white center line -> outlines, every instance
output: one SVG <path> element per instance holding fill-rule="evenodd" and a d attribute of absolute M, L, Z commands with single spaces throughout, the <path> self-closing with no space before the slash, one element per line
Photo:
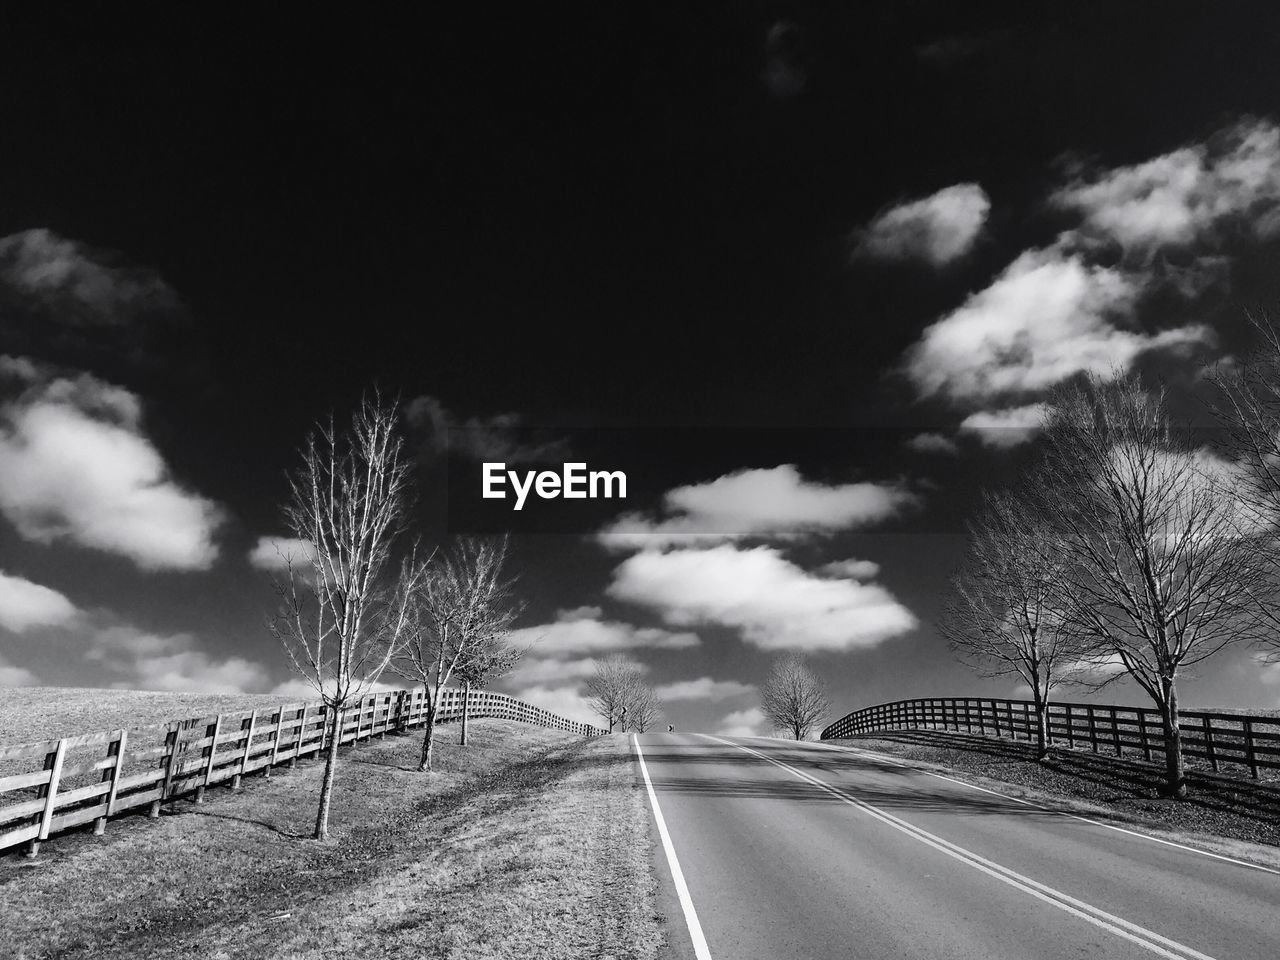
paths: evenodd
<path fill-rule="evenodd" d="M 706 738 L 740 750 L 781 768 L 895 829 L 995 879 L 1169 960 L 1213 960 L 1206 954 L 1079 900 L 970 851 L 896 817 L 877 807 L 849 795 L 824 781 L 751 748 L 721 738 L 703 734 Z"/>
<path fill-rule="evenodd" d="M 633 733 L 633 743 L 668 863 L 685 918 L 697 960 L 712 960 L 694 905 L 692 901 L 647 769 L 643 754 L 637 738 Z"/>

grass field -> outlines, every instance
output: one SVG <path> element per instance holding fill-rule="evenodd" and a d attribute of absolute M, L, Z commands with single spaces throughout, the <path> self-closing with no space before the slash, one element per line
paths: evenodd
<path fill-rule="evenodd" d="M 27 743 L 92 732 L 136 728 L 185 718 L 261 708 L 271 708 L 299 699 L 259 695 L 176 693 L 87 688 L 22 687 L 0 689 L 0 744 Z"/>
<path fill-rule="evenodd" d="M 450 734 L 440 737 L 436 774 L 422 775 L 415 771 L 418 736 L 393 736 L 348 750 L 337 779 L 330 842 L 299 839 L 310 830 L 322 765 L 306 760 L 296 771 L 279 770 L 271 781 L 248 777 L 239 791 L 215 787 L 203 805 L 175 801 L 158 822 L 130 816 L 111 823 L 105 838 L 68 834 L 44 846 L 36 862 L 14 854 L 0 857 L 0 892 L 6 920 L 0 926 L 0 956 L 24 960 L 51 958 L 354 958 L 400 956 L 452 958 L 602 958 L 652 960 L 661 946 L 644 797 L 637 786 L 625 738 L 608 736 L 588 742 L 564 733 L 504 721 L 475 721 L 471 744 L 463 749 Z"/>

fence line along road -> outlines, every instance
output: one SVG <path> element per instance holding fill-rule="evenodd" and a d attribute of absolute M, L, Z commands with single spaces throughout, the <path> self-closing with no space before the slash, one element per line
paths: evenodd
<path fill-rule="evenodd" d="M 1036 720 L 1033 701 L 980 698 L 934 698 L 889 702 L 851 712 L 822 730 L 821 740 L 835 739 L 882 731 L 941 729 L 1002 738 L 1035 740 Z M 1262 769 L 1280 769 L 1280 717 L 1181 710 L 1179 724 L 1184 755 L 1205 760 L 1215 773 L 1228 765 L 1246 770 L 1257 780 Z M 1118 756 L 1141 754 L 1147 761 L 1164 752 L 1164 736 L 1159 713 L 1155 709 L 1093 704 L 1054 702 L 1049 704 L 1047 723 L 1050 741 L 1059 745 L 1111 752 Z"/>
<path fill-rule="evenodd" d="M 159 816 L 161 803 L 189 795 L 199 804 L 209 786 L 229 780 L 234 789 L 246 774 L 261 770 L 267 778 L 279 763 L 294 767 L 302 756 L 319 755 L 328 746 L 328 711 L 321 702 L 284 704 L 275 709 L 247 711 L 179 720 L 136 729 L 99 732 L 41 742 L 0 747 L 0 789 L 0 850 L 26 843 L 28 856 L 35 856 L 40 842 L 59 832 L 93 821 L 95 835 L 102 835 L 109 817 L 145 806 L 151 819 Z M 369 694 L 345 711 L 339 742 L 343 745 L 424 724 L 426 713 L 425 692 L 420 689 Z M 467 700 L 469 717 L 516 720 L 591 737 L 603 734 L 604 730 L 561 717 L 505 695 L 472 689 Z M 447 689 L 442 690 L 435 722 L 459 721 L 463 713 L 463 691 Z M 12 774 L 7 771 L 33 766 L 41 761 L 42 767 Z"/>

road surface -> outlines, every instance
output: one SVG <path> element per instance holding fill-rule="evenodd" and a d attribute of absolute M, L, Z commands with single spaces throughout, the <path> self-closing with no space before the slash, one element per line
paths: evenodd
<path fill-rule="evenodd" d="M 665 733 L 633 736 L 633 753 L 650 796 L 672 960 L 795 960 L 919 958 L 923 960 L 1045 960 L 1166 957 L 1181 960 L 1275 960 L 1280 957 L 1280 874 L 1035 807 L 920 771 L 888 758 L 826 745 Z"/>

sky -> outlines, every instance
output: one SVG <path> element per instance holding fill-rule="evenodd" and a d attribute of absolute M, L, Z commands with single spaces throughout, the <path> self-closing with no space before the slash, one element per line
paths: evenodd
<path fill-rule="evenodd" d="M 600 657 L 620 653 L 646 670 L 677 729 L 765 733 L 757 692 L 776 656 L 801 651 L 827 684 L 834 716 L 874 703 L 917 696 L 1022 696 L 1018 683 L 958 664 L 936 629 L 978 492 L 1016 473 L 1052 388 L 1082 374 L 1133 371 L 1169 389 L 1189 418 L 1203 416 L 1207 371 L 1251 350 L 1248 311 L 1276 310 L 1280 282 L 1280 88 L 1276 14 L 1262 5 L 1141 7 L 899 3 L 873 12 L 850 5 L 758 2 L 436 10 L 411 20 L 299 17 L 276 11 L 180 23 L 153 10 L 25 10 L 0 13 L 0 685 L 303 693 L 266 628 L 288 470 L 317 419 L 347 412 L 372 385 L 400 399 L 418 487 L 417 531 L 430 542 L 460 531 L 510 529 L 524 611 L 517 638 L 530 652 L 498 688 L 583 720 L 582 683 Z M 628 474 L 626 500 L 486 501 L 479 497 L 485 460 L 521 471 L 573 460 Z M 1234 648 L 1197 669 L 1182 689 L 1187 706 L 1276 707 L 1280 668 Z M 1094 698 L 1140 704 L 1141 692 L 1122 682 Z"/>

